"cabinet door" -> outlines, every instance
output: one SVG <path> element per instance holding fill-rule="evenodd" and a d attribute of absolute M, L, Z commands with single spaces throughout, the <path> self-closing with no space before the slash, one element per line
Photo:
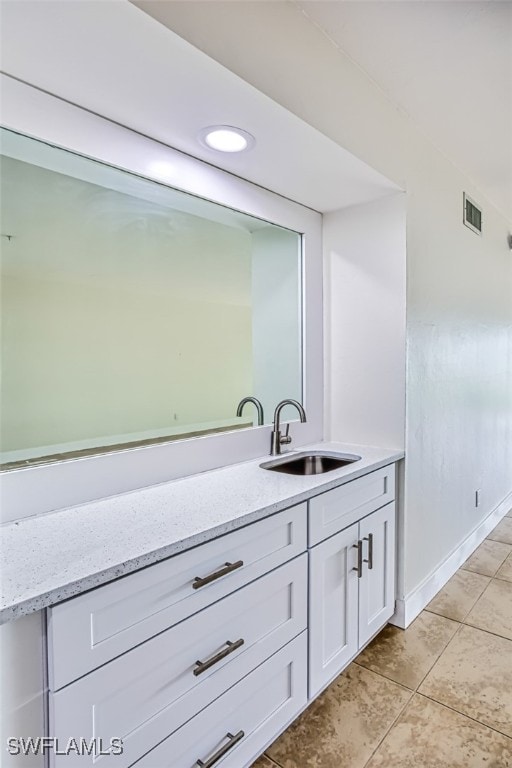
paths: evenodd
<path fill-rule="evenodd" d="M 359 525 L 359 537 L 363 545 L 363 563 L 362 576 L 359 582 L 359 647 L 365 645 L 372 636 L 381 629 L 394 612 L 395 606 L 395 505 L 393 501 L 362 520 Z"/>
<path fill-rule="evenodd" d="M 313 697 L 344 668 L 357 652 L 358 642 L 358 596 L 357 557 L 358 525 L 356 524 L 313 548 L 310 552 L 309 626 L 310 630 L 309 661 L 309 698 Z"/>

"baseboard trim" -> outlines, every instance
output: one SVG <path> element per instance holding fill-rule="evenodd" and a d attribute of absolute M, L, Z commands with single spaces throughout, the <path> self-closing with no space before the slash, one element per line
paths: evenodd
<path fill-rule="evenodd" d="M 429 575 L 420 585 L 402 600 L 397 600 L 393 617 L 390 619 L 390 623 L 404 629 L 413 621 L 466 560 L 475 550 L 512 507 L 512 491 L 505 498 L 469 535 L 434 572 Z"/>

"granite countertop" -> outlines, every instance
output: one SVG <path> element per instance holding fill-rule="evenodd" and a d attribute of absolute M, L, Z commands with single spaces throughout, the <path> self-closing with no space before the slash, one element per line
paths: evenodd
<path fill-rule="evenodd" d="M 298 448 L 293 453 L 316 449 L 361 455 L 361 460 L 325 474 L 313 476 L 296 476 L 262 470 L 259 466 L 268 456 L 61 510 L 26 518 L 0 526 L 0 543 L 2 554 L 0 612 L 0 624 L 61 601 L 263 518 L 402 458 L 405 454 L 398 450 L 338 443 L 322 443 Z"/>

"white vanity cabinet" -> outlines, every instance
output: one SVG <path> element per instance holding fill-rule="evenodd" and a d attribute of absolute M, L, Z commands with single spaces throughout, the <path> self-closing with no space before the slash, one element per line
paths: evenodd
<path fill-rule="evenodd" d="M 210 745 L 229 743 L 231 755 L 257 754 L 265 745 L 273 721 L 286 726 L 307 702 L 306 667 L 307 649 L 307 508 L 301 504 L 77 597 L 49 609 L 50 733 L 63 745 L 71 738 L 84 739 L 87 744 L 100 739 L 105 754 L 51 754 L 53 767 L 115 764 L 116 768 L 128 768 L 141 760 L 166 739 L 167 758 L 145 759 L 144 765 L 193 766 L 203 754 L 217 751 Z M 112 738 L 123 740 L 123 754 L 110 754 L 108 748 Z M 182 728 L 198 717 L 192 736 L 183 737 Z M 244 733 L 233 745 L 226 735 L 235 728 Z M 244 701 L 244 718 L 233 717 Z M 199 728 L 209 735 L 207 740 L 199 738 Z M 275 682 L 263 682 L 269 675 Z"/>
<path fill-rule="evenodd" d="M 72 738 L 95 744 L 90 755 L 51 753 L 50 768 L 106 766 L 115 764 L 116 768 L 186 768 L 203 767 L 248 768 L 263 750 L 273 741 L 386 623 L 395 610 L 395 468 L 394 463 L 347 482 L 289 508 L 51 607 L 48 611 L 49 732 L 62 745 Z M 123 753 L 109 752 L 110 739 L 122 739 Z M 105 754 L 96 754 L 99 740 Z"/>
<path fill-rule="evenodd" d="M 330 528 L 332 519 L 337 520 L 338 532 L 312 547 L 309 554 L 309 698 L 313 698 L 342 670 L 386 623 L 393 614 L 395 607 L 395 501 L 379 506 L 394 495 L 394 465 L 354 481 L 313 499 L 309 509 L 309 527 L 315 541 L 320 529 Z M 355 503 L 366 512 L 373 507 L 374 511 L 345 528 L 343 523 L 354 519 Z M 324 525 L 326 518 L 330 525 Z"/>

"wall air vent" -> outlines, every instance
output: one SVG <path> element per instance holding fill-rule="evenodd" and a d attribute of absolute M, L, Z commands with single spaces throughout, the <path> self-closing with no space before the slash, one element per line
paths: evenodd
<path fill-rule="evenodd" d="M 463 223 L 473 231 L 481 236 L 482 230 L 482 211 L 470 197 L 465 192 L 463 195 Z"/>

